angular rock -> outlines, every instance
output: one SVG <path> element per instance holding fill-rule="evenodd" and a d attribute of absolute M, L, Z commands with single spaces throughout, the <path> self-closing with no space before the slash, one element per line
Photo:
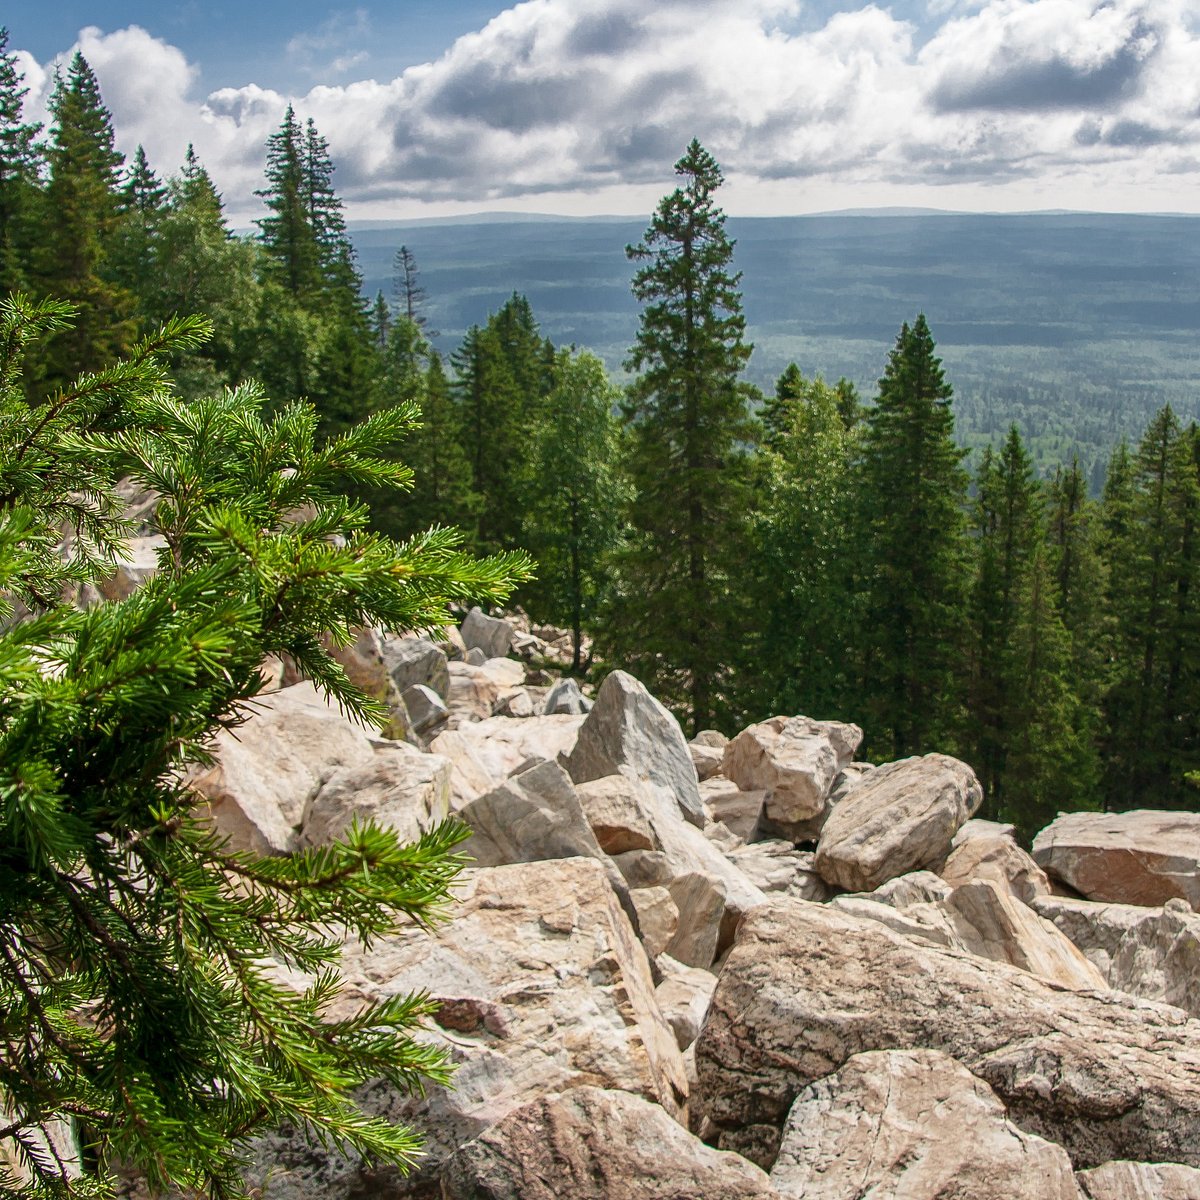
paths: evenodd
<path fill-rule="evenodd" d="M 695 768 L 677 720 L 632 675 L 616 670 L 605 678 L 567 762 L 567 769 L 577 784 L 617 773 L 662 787 L 672 796 L 685 820 L 701 828 L 706 820 L 700 798 Z"/>
<path fill-rule="evenodd" d="M 1070 1160 L 1062 1147 L 1023 1132 L 1007 1119 L 1004 1106 L 989 1086 L 948 1055 L 927 1050 L 869 1052 L 852 1056 L 837 1072 L 806 1087 L 789 1112 L 779 1153 L 769 1178 L 782 1195 L 814 1200 L 860 1200 L 863 1196 L 927 1199 L 957 1197 L 966 1200 L 1077 1200 L 1078 1194 Z"/>
<path fill-rule="evenodd" d="M 1200 1195 L 1200 1169 L 1179 1164 L 1115 1161 L 1076 1174 L 1082 1196 L 1087 1200 L 1196 1200 Z"/>
<path fill-rule="evenodd" d="M 728 860 L 757 887 L 765 893 L 784 895 L 815 902 L 824 902 L 830 898 L 830 889 L 816 872 L 811 851 L 798 850 L 789 842 L 777 840 L 764 840 L 736 849 L 727 854 Z"/>
<path fill-rule="evenodd" d="M 113 574 L 105 579 L 97 582 L 96 586 L 103 599 L 113 601 L 127 599 L 158 571 L 159 552 L 167 548 L 166 538 L 158 533 L 146 536 L 130 538 L 116 562 Z"/>
<path fill-rule="evenodd" d="M 952 888 L 981 878 L 996 883 L 1021 903 L 1030 904 L 1035 897 L 1050 894 L 1050 881 L 1040 867 L 1009 835 L 989 835 L 981 833 L 963 840 L 937 872 Z"/>
<path fill-rule="evenodd" d="M 777 1195 L 760 1169 L 733 1154 L 714 1150 L 676 1124 L 658 1107 L 630 1094 L 583 1086 L 532 1103 L 512 1113 L 454 1154 L 441 1174 L 442 1200 L 645 1200 L 688 1200 L 705 1197 L 724 1200 L 777 1200 Z"/>
<path fill-rule="evenodd" d="M 1081 812 L 1063 815 L 1035 837 L 1032 857 L 1050 875 L 1090 900 L 1158 907 L 1173 898 L 1184 898 L 1194 910 L 1200 909 L 1200 813 L 1137 810 L 1113 814 Z"/>
<path fill-rule="evenodd" d="M 640 800 L 640 792 L 623 776 L 614 775 L 579 784 L 576 790 L 588 822 L 601 848 L 608 854 L 618 854 L 635 850 L 654 850 L 658 848 L 648 816 Z"/>
<path fill-rule="evenodd" d="M 382 640 L 376 630 L 360 626 L 354 630 L 354 639 L 349 645 L 341 646 L 327 639 L 326 648 L 332 657 L 341 664 L 351 683 L 365 694 L 375 699 L 386 702 L 393 696 L 399 697 L 401 690 L 394 683 L 384 656 Z"/>
<path fill-rule="evenodd" d="M 898 910 L 907 910 L 915 905 L 940 903 L 949 897 L 953 888 L 938 875 L 930 871 L 920 870 L 889 879 L 864 897 L 881 904 L 885 904 Z"/>
<path fill-rule="evenodd" d="M 649 957 L 655 959 L 665 952 L 678 927 L 679 911 L 670 891 L 661 885 L 631 889 L 629 895 L 637 914 L 640 937 Z"/>
<path fill-rule="evenodd" d="M 495 717 L 461 725 L 455 730 L 447 730 L 437 735 L 430 744 L 430 750 L 449 758 L 453 765 L 452 780 L 452 806 L 456 811 L 473 799 L 499 785 L 524 762 L 534 757 L 553 761 L 571 750 L 584 717 L 551 716 L 526 718 Z"/>
<path fill-rule="evenodd" d="M 545 698 L 543 712 L 550 715 L 579 715 L 588 713 L 592 707 L 592 701 L 582 693 L 576 680 L 568 677 L 560 680 L 553 686 Z"/>
<path fill-rule="evenodd" d="M 716 775 L 701 780 L 699 787 L 703 805 L 710 820 L 724 824 L 734 834 L 745 841 L 752 839 L 758 831 L 761 824 L 767 793 L 761 790 L 743 790 L 722 776 Z"/>
<path fill-rule="evenodd" d="M 302 848 L 327 845 L 342 835 L 356 818 L 360 823 L 369 820 L 397 832 L 404 841 L 413 842 L 449 816 L 451 763 L 439 755 L 421 753 L 402 743 L 393 743 L 377 748 L 371 760 L 335 771 L 308 803 L 303 818 L 299 841 Z"/>
<path fill-rule="evenodd" d="M 1100 903 L 1056 897 L 1038 897 L 1034 902 L 1035 911 L 1050 921 L 1084 954 L 1110 986 L 1145 999 L 1159 1001 L 1181 1008 L 1193 1017 L 1200 1018 L 1200 918 L 1183 899 L 1170 900 L 1162 909 Z"/>
<path fill-rule="evenodd" d="M 765 816 L 783 827 L 808 822 L 822 814 L 836 777 L 850 764 L 863 736 L 859 727 L 838 722 L 819 722 L 803 716 L 789 717 L 778 716 L 746 728 L 726 746 L 721 773 L 745 790 L 766 790 Z"/>
<path fill-rule="evenodd" d="M 655 1000 L 649 963 L 598 861 L 575 859 L 466 871 L 453 917 L 431 935 L 414 928 L 374 942 L 369 953 L 352 943 L 341 962 L 347 986 L 329 1014 L 334 1019 L 351 1016 L 363 1002 L 426 989 L 440 1006 L 424 1038 L 447 1049 L 458 1068 L 449 1087 L 430 1085 L 424 1098 L 401 1093 L 380 1080 L 357 1094 L 367 1111 L 414 1127 L 425 1140 L 426 1159 L 408 1180 L 389 1169 L 367 1168 L 355 1157 L 312 1147 L 302 1133 L 283 1131 L 258 1139 L 252 1185 L 269 1179 L 268 1196 L 349 1200 L 369 1194 L 395 1198 L 437 1195 L 434 1178 L 444 1158 L 515 1109 L 548 1094 L 588 1085 L 634 1093 L 662 1106 L 672 1118 L 686 1120 L 687 1077 L 676 1041 Z"/>
<path fill-rule="evenodd" d="M 481 651 L 486 659 L 503 658 L 509 654 L 512 644 L 514 630 L 511 623 L 505 620 L 486 616 L 479 607 L 475 607 L 470 610 L 461 627 L 462 639 L 468 650 L 477 649 Z"/>
<path fill-rule="evenodd" d="M 663 1015 L 675 1032 L 679 1048 L 684 1051 L 694 1042 L 700 1031 L 718 978 L 709 971 L 688 966 L 666 953 L 657 957 L 656 965 L 663 978 L 656 989 L 656 998 Z"/>
<path fill-rule="evenodd" d="M 418 637 L 386 638 L 382 644 L 382 654 L 389 673 L 398 690 L 403 694 L 406 689 L 413 686 L 423 686 L 431 689 L 444 700 L 449 692 L 449 672 L 447 656 L 443 649 L 429 639 Z"/>
<path fill-rule="evenodd" d="M 522 664 L 513 660 L 498 658 L 475 663 L 468 661 L 450 663 L 447 705 L 452 718 L 458 723 L 483 720 L 493 715 L 503 696 L 524 682 L 524 669 Z"/>
<path fill-rule="evenodd" d="M 688 743 L 690 753 L 699 781 L 703 782 L 720 772 L 723 763 L 724 755 L 723 747 L 712 746 L 694 741 Z"/>
<path fill-rule="evenodd" d="M 488 661 L 488 657 L 485 651 L 478 647 L 473 646 L 466 650 L 462 661 L 471 666 L 479 667 L 484 665 Z"/>
<path fill-rule="evenodd" d="M 853 1055 L 871 1050 L 940 1049 L 987 1082 L 1007 1106 L 1009 1117 L 1019 1128 L 1063 1145 L 1078 1169 L 1120 1158 L 1200 1164 L 1200 1023 L 1190 1022 L 1179 1010 L 1110 993 L 1068 992 L 1011 967 L 916 944 L 880 926 L 829 908 L 792 900 L 767 904 L 745 916 L 724 967 L 695 1051 L 703 1111 L 720 1128 L 782 1124 L 795 1097 L 809 1084 L 835 1071 Z"/>
<path fill-rule="evenodd" d="M 518 687 L 501 694 L 496 703 L 493 710 L 495 715 L 517 718 L 527 718 L 534 715 L 535 707 L 529 692 L 525 687 Z"/>
<path fill-rule="evenodd" d="M 216 761 L 192 774 L 192 786 L 208 801 L 211 818 L 217 830 L 229 838 L 231 848 L 265 854 L 287 854 L 298 848 L 300 827 L 309 801 L 338 769 L 373 763 L 375 751 L 368 734 L 326 703 L 310 682 L 302 682 L 254 700 L 249 718 L 235 729 L 220 731 L 212 744 Z"/>
<path fill-rule="evenodd" d="M 827 882 L 851 891 L 870 891 L 888 879 L 945 861 L 956 830 L 978 809 L 983 793 L 973 771 L 965 763 L 941 754 L 926 754 L 877 767 L 835 807 L 821 832 L 816 855 L 816 868 Z"/>
<path fill-rule="evenodd" d="M 721 879 L 702 872 L 693 872 L 673 879 L 668 888 L 679 914 L 676 930 L 666 948 L 666 954 L 689 967 L 707 968 L 715 961 L 722 943 L 722 935 L 726 914 L 726 888 Z"/>
<path fill-rule="evenodd" d="M 1100 990 L 1108 988 L 1105 979 L 1072 942 L 1056 928 L 991 880 L 979 879 L 955 888 L 943 905 L 960 947 L 972 955 L 1010 964 L 1066 988 Z"/>
<path fill-rule="evenodd" d="M 441 696 L 431 687 L 421 684 L 413 684 L 406 688 L 401 697 L 409 717 L 410 726 L 414 733 L 420 736 L 428 735 L 447 720 L 448 710 Z"/>

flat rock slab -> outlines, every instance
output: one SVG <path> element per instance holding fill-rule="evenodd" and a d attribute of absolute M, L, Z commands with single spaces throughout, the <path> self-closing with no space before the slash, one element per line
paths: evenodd
<path fill-rule="evenodd" d="M 1033 843 L 1033 857 L 1043 869 L 1087 899 L 1158 907 L 1173 898 L 1184 898 L 1194 910 L 1200 910 L 1200 813 L 1182 813 L 1147 810 L 1136 810 L 1118 814 L 1078 813 L 1063 815 L 1038 834 Z"/>
<path fill-rule="evenodd" d="M 949 855 L 954 834 L 979 807 L 983 792 L 972 768 L 958 760 L 939 753 L 887 763 L 869 772 L 832 811 L 820 834 L 815 861 L 817 870 L 828 883 L 852 891 L 872 891 L 888 879 L 942 863 Z"/>
<path fill-rule="evenodd" d="M 1200 1164 L 1200 1025 L 1175 1008 L 1132 999 L 1120 993 L 1069 992 L 1011 967 L 912 942 L 880 925 L 822 906 L 792 900 L 771 902 L 746 915 L 723 969 L 696 1050 L 700 1105 L 714 1123 L 725 1130 L 754 1125 L 781 1126 L 794 1099 L 806 1086 L 840 1068 L 853 1054 L 882 1049 L 940 1049 L 992 1086 L 1018 1127 L 1065 1146 L 1078 1169 L 1120 1158 Z"/>
<path fill-rule="evenodd" d="M 1179 1164 L 1120 1161 L 1107 1163 L 1097 1168 L 1077 1173 L 1077 1177 L 1082 1195 L 1088 1200 L 1196 1200 L 1200 1195 L 1200 1170 Z"/>
<path fill-rule="evenodd" d="M 455 1153 L 441 1174 L 442 1200 L 694 1200 L 774 1200 L 778 1196 L 763 1172 L 739 1156 L 712 1149 L 670 1119 L 663 1110 L 634 1095 L 583 1086 L 532 1103 L 512 1113 Z"/>
<path fill-rule="evenodd" d="M 1078 1194 L 1070 1160 L 1062 1147 L 1023 1132 L 1007 1119 L 1004 1106 L 989 1086 L 949 1056 L 932 1050 L 870 1052 L 852 1056 L 839 1071 L 806 1087 L 790 1110 L 771 1181 L 782 1195 L 811 1200 L 954 1200 L 1077 1200 Z"/>

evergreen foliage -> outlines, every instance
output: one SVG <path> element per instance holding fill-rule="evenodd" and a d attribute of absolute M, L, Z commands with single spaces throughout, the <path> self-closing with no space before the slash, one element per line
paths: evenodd
<path fill-rule="evenodd" d="M 864 599 L 859 685 L 862 717 L 873 755 L 899 756 L 952 746 L 961 704 L 961 664 L 965 638 L 968 547 L 965 535 L 966 473 L 962 465 L 964 454 L 953 442 L 952 389 L 945 376 L 924 314 L 902 327 L 879 384 L 878 400 L 866 415 L 858 471 L 861 583 Z"/>
<path fill-rule="evenodd" d="M 32 1197 L 99 1194 L 115 1163 L 142 1171 L 151 1187 L 241 1196 L 240 1163 L 255 1130 L 287 1120 L 338 1147 L 408 1166 L 419 1147 L 411 1132 L 360 1112 L 349 1093 L 379 1076 L 406 1090 L 448 1075 L 443 1054 L 411 1038 L 412 1026 L 430 1007 L 421 997 L 396 997 L 336 1020 L 327 1014 L 338 988 L 337 952 L 345 933 L 368 941 L 406 922 L 437 919 L 460 861 L 451 853 L 465 830 L 448 822 L 407 847 L 390 830 L 357 824 L 335 845 L 277 859 L 233 852 L 202 820 L 186 774 L 219 728 L 238 724 L 264 683 L 259 664 L 270 653 L 290 655 L 323 691 L 360 719 L 378 720 L 377 706 L 352 688 L 322 639 L 349 640 L 352 625 L 417 628 L 443 620 L 446 598 L 500 598 L 528 569 L 518 554 L 478 562 L 461 554 L 455 534 L 438 529 L 398 544 L 366 530 L 367 512 L 338 494 L 341 481 L 405 487 L 411 473 L 380 453 L 413 422 L 413 405 L 381 412 L 322 446 L 311 408 L 293 403 L 269 420 L 256 386 L 184 403 L 169 388 L 163 355 L 193 345 L 206 330 L 196 319 L 173 322 L 122 360 L 31 407 L 21 394 L 21 359 L 34 340 L 69 324 L 72 309 L 17 297 L 0 305 L 0 598 L 8 618 L 18 604 L 28 615 L 0 635 L 0 1089 L 5 1167 L 0 1189 Z M 100 576 L 125 530 L 113 486 L 119 469 L 162 495 L 156 518 L 165 542 L 156 576 L 129 599 L 80 612 L 61 603 L 62 588 Z M 61 1117 L 73 1120 L 87 1149 L 84 1176 L 73 1182 L 48 1125 Z M 272 961 L 308 977 L 303 988 L 281 982 Z M 58 557 L 62 527 L 71 528 L 73 555 Z"/>
<path fill-rule="evenodd" d="M 620 559 L 621 585 L 608 617 L 604 638 L 611 651 L 658 694 L 684 712 L 694 731 L 730 714 L 731 665 L 738 660 L 743 614 L 738 601 L 750 475 L 747 450 L 756 433 L 748 411 L 748 390 L 739 378 L 752 350 L 746 343 L 738 274 L 731 271 L 733 243 L 724 230 L 725 216 L 712 199 L 723 178 L 714 158 L 694 139 L 674 169 L 684 183 L 662 200 L 641 244 L 627 248 L 627 255 L 639 265 L 631 288 L 642 307 L 639 331 L 627 365 L 638 374 L 629 389 L 625 410 L 628 425 L 629 469 L 634 489 L 628 544 Z"/>
<path fill-rule="evenodd" d="M 39 180 L 39 161 L 36 140 L 41 125 L 22 120 L 24 99 L 28 92 L 18 71 L 15 55 L 8 51 L 8 29 L 0 25 L 0 295 L 29 284 L 27 257 L 35 234 L 31 227 Z"/>

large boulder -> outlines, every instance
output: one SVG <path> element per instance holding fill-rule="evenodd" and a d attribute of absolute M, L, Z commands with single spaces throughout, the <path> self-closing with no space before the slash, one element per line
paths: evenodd
<path fill-rule="evenodd" d="M 660 1108 L 628 1093 L 583 1086 L 530 1103 L 512 1113 L 460 1149 L 446 1164 L 441 1173 L 442 1200 L 672 1200 L 709 1197 L 725 1200 L 773 1200 L 778 1196 L 761 1170 L 736 1155 L 713 1150 L 673 1121 Z"/>
<path fill-rule="evenodd" d="M 462 639 L 468 650 L 479 649 L 487 659 L 502 658 L 508 655 L 512 646 L 514 631 L 512 624 L 508 620 L 488 617 L 477 606 L 470 610 L 461 627 Z"/>
<path fill-rule="evenodd" d="M 1200 1170 L 1180 1164 L 1115 1161 L 1078 1173 L 1077 1178 L 1083 1197 L 1087 1200 L 1196 1200 L 1200 1195 Z"/>
<path fill-rule="evenodd" d="M 919 1200 L 1079 1200 L 1070 1159 L 1061 1147 L 1018 1129 L 1007 1117 L 1004 1106 L 989 1086 L 952 1058 L 935 1050 L 869 1052 L 852 1056 L 840 1070 L 807 1086 L 791 1107 L 770 1181 L 782 1195 L 810 1200 L 859 1200 L 864 1196 Z"/>
<path fill-rule="evenodd" d="M 450 1085 L 427 1084 L 425 1096 L 413 1096 L 381 1080 L 361 1090 L 357 1097 L 368 1112 L 414 1128 L 424 1140 L 426 1157 L 411 1178 L 364 1164 L 355 1156 L 313 1147 L 302 1132 L 283 1130 L 257 1141 L 252 1186 L 269 1180 L 268 1195 L 279 1200 L 350 1200 L 367 1194 L 392 1198 L 437 1195 L 435 1177 L 442 1162 L 454 1151 L 517 1108 L 552 1093 L 587 1085 L 639 1094 L 682 1123 L 686 1118 L 687 1079 L 675 1036 L 657 1006 L 650 965 L 598 861 L 571 859 L 465 871 L 453 919 L 429 933 L 416 928 L 373 941 L 370 951 L 349 944 L 341 962 L 346 986 L 329 1013 L 332 1020 L 352 1016 L 363 1002 L 424 990 L 439 1006 L 422 1038 L 446 1050 L 457 1067 Z"/>
<path fill-rule="evenodd" d="M 617 773 L 660 787 L 674 799 L 685 820 L 703 828 L 705 816 L 699 793 L 696 770 L 678 721 L 636 678 L 622 671 L 614 671 L 606 677 L 567 761 L 567 769 L 577 784 Z"/>
<path fill-rule="evenodd" d="M 808 1085 L 840 1068 L 853 1055 L 872 1050 L 940 1049 L 987 1082 L 1000 1097 L 1017 1127 L 1063 1145 L 1078 1169 L 1120 1158 L 1200 1164 L 1200 1026 L 1175 1008 L 1131 999 L 1118 993 L 1069 992 L 1009 966 L 919 944 L 876 924 L 823 906 L 791 900 L 764 905 L 745 917 L 722 971 L 696 1051 L 700 1105 L 717 1127 L 732 1132 L 748 1126 L 781 1126 L 795 1097 Z"/>
<path fill-rule="evenodd" d="M 552 686 L 545 698 L 542 711 L 548 715 L 580 715 L 588 713 L 592 706 L 592 701 L 582 693 L 576 680 L 568 677 L 560 680 Z"/>
<path fill-rule="evenodd" d="M 449 682 L 446 698 L 450 718 L 456 724 L 485 720 L 494 714 L 503 698 L 524 683 L 524 669 L 521 663 L 506 658 L 482 659 L 478 663 L 453 661 L 448 664 Z"/>
<path fill-rule="evenodd" d="M 1051 888 L 1047 875 L 1008 833 L 980 833 L 963 840 L 957 845 L 938 872 L 945 881 L 954 887 L 977 880 L 988 880 L 1003 888 L 1018 901 L 1028 904 L 1036 897 L 1050 894 Z"/>
<path fill-rule="evenodd" d="M 577 792 L 588 822 L 602 849 L 609 854 L 618 854 L 638 850 L 658 850 L 658 846 L 640 789 L 624 776 L 614 775 L 579 784 Z"/>
<path fill-rule="evenodd" d="M 401 742 L 378 747 L 370 760 L 343 768 L 332 774 L 308 803 L 302 821 L 300 844 L 304 846 L 324 846 L 342 835 L 354 820 L 372 822 L 397 831 L 403 841 L 414 841 L 449 816 L 451 763 L 441 756 L 421 753 Z"/>
<path fill-rule="evenodd" d="M 748 727 L 731 740 L 725 749 L 721 773 L 744 790 L 766 791 L 765 816 L 779 827 L 801 826 L 821 816 L 838 774 L 851 763 L 864 735 L 858 726 L 836 722 L 819 722 L 803 716 L 777 716 Z"/>
<path fill-rule="evenodd" d="M 1123 904 L 1158 906 L 1173 898 L 1183 898 L 1195 909 L 1200 909 L 1200 813 L 1136 810 L 1122 813 L 1075 813 L 1063 815 L 1036 836 L 1033 845 L 1033 857 L 1048 873 L 1088 899 Z"/>
<path fill-rule="evenodd" d="M 949 854 L 952 840 L 959 827 L 979 808 L 983 792 L 972 769 L 958 760 L 938 753 L 891 762 L 873 770 L 834 808 L 822 830 L 816 853 L 816 868 L 827 882 L 850 891 L 871 891 L 886 880 L 925 867 L 941 864 Z"/>
<path fill-rule="evenodd" d="M 1102 974 L 1062 932 L 990 879 L 980 879 L 958 886 L 942 903 L 959 947 L 971 954 L 998 962 L 1005 962 L 1067 988 L 1105 990 L 1108 985 Z"/>
<path fill-rule="evenodd" d="M 524 762 L 532 758 L 557 761 L 573 747 L 584 717 L 564 715 L 523 718 L 497 717 L 461 725 L 457 729 L 441 732 L 430 744 L 430 750 L 449 759 L 452 764 L 452 806 L 456 811 L 477 797 L 496 787 Z"/>
<path fill-rule="evenodd" d="M 403 694 L 407 688 L 418 685 L 430 688 L 444 700 L 449 692 L 449 672 L 447 656 L 441 647 L 428 639 L 419 637 L 387 638 L 382 643 L 382 655 L 388 671 L 398 691 Z"/>
<path fill-rule="evenodd" d="M 728 860 L 762 892 L 786 895 L 809 901 L 822 902 L 830 898 L 830 890 L 815 870 L 813 852 L 796 849 L 789 841 L 769 839 L 739 847 L 727 853 Z"/>
<path fill-rule="evenodd" d="M 327 703 L 310 682 L 302 682 L 254 700 L 248 719 L 235 729 L 222 729 L 213 741 L 213 764 L 194 771 L 191 785 L 207 800 L 213 826 L 230 840 L 231 848 L 265 854 L 286 854 L 298 849 L 300 829 L 307 807 L 327 780 L 340 769 L 373 763 L 376 751 L 368 734 Z"/>
<path fill-rule="evenodd" d="M 1178 1007 L 1200 1019 L 1200 918 L 1183 899 L 1170 900 L 1162 909 L 1130 905 L 1102 904 L 1090 901 L 1057 897 L 1040 897 L 1033 902 L 1037 913 L 1050 921 L 1087 957 L 1110 986 L 1145 999 L 1161 1001 Z"/>

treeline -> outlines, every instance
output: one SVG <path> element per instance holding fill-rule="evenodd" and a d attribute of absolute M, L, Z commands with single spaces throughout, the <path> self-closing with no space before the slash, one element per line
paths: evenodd
<path fill-rule="evenodd" d="M 634 670 L 696 730 L 714 724 L 727 730 L 780 711 L 856 720 L 867 730 L 866 752 L 879 759 L 936 749 L 959 753 L 980 771 L 990 813 L 1034 830 L 1060 809 L 1192 806 L 1197 798 L 1200 637 L 1200 435 L 1164 408 L 1136 447 L 1118 446 L 1097 502 L 1077 461 L 1039 479 L 1016 428 L 983 454 L 973 478 L 955 441 L 951 391 L 924 316 L 902 327 L 871 403 L 790 366 L 765 399 L 742 379 L 749 353 L 732 245 L 712 196 L 722 181 L 716 162 L 695 142 L 676 168 L 682 186 L 663 200 L 641 244 L 628 248 L 643 319 L 628 364 L 634 382 L 619 392 L 596 357 L 543 339 L 528 301 L 517 295 L 467 334 L 447 365 L 432 347 L 413 254 L 398 248 L 394 296 L 364 300 L 324 138 L 291 110 L 269 142 L 258 234 L 240 239 L 228 228 L 218 191 L 194 153 L 163 183 L 140 150 L 128 165 L 115 153 L 110 119 L 89 66 L 78 54 L 56 86 L 48 135 L 21 121 L 22 84 L 0 34 L 0 288 L 64 297 L 80 307 L 80 321 L 36 360 L 36 392 L 113 361 L 137 336 L 177 313 L 203 312 L 214 321 L 213 339 L 173 360 L 180 389 L 191 397 L 256 377 L 276 404 L 308 396 L 330 433 L 379 408 L 413 402 L 422 422 L 398 452 L 416 475 L 403 503 L 372 495 L 374 518 L 388 533 L 413 537 L 435 523 L 462 526 L 482 553 L 522 546 L 538 559 L 538 577 L 518 597 L 536 618 L 573 627 L 580 671 L 582 633 L 592 632 L 605 662 Z"/>

